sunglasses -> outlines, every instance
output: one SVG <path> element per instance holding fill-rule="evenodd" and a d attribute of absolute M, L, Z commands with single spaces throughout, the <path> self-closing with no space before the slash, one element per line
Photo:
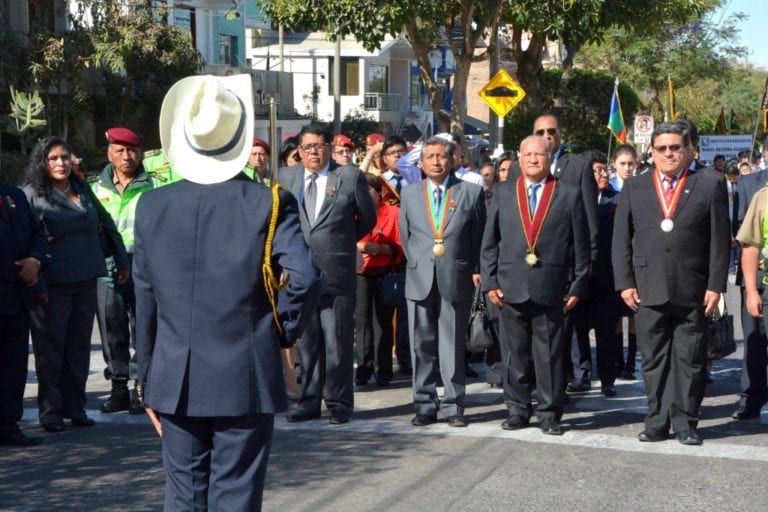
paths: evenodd
<path fill-rule="evenodd" d="M 556 128 L 547 128 L 545 129 L 540 129 L 535 131 L 534 134 L 538 136 L 544 136 L 545 133 L 550 134 L 548 135 L 554 136 L 558 133 L 558 129 Z"/>
<path fill-rule="evenodd" d="M 666 153 L 668 150 L 674 153 L 680 152 L 684 145 L 678 144 L 673 144 L 669 145 L 654 146 L 653 148 L 656 152 L 661 153 Z"/>

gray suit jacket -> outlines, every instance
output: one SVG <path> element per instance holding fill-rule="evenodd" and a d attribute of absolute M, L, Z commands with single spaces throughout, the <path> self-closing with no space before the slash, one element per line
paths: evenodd
<path fill-rule="evenodd" d="M 399 221 L 403 248 L 407 261 L 406 286 L 406 298 L 415 301 L 424 300 L 428 295 L 436 278 L 439 292 L 444 300 L 455 303 L 471 301 L 473 292 L 472 273 L 477 272 L 481 241 L 486 217 L 485 196 L 481 187 L 457 178 L 451 173 L 447 186 L 450 194 L 443 235 L 446 252 L 443 256 L 435 256 L 432 251 L 435 243 L 425 192 L 428 186 L 427 179 L 402 189 L 400 217 Z"/>
<path fill-rule="evenodd" d="M 61 284 L 77 282 L 106 275 L 105 257 L 100 240 L 100 228 L 113 249 L 116 264 L 119 269 L 130 268 L 124 245 L 111 217 L 103 208 L 85 182 L 75 177 L 70 177 L 70 184 L 80 197 L 81 205 L 77 206 L 62 193 L 55 189 L 51 190 L 50 200 L 39 194 L 30 186 L 25 186 L 23 190 L 48 239 L 50 256 L 42 270 L 48 284 Z"/>
<path fill-rule="evenodd" d="M 332 295 L 355 293 L 356 249 L 356 242 L 374 227 L 376 220 L 376 212 L 363 173 L 355 166 L 332 167 L 329 171 L 325 191 L 318 191 L 318 197 L 323 197 L 323 203 L 314 225 L 310 225 L 303 203 L 304 177 L 304 167 L 300 164 L 279 169 L 276 178 L 279 184 L 291 192 L 299 202 L 301 227 L 306 241 L 312 250 L 314 262 L 323 274 L 324 280 L 323 294 Z"/>

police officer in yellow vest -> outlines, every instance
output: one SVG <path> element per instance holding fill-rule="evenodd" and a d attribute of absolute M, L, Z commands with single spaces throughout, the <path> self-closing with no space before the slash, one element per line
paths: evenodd
<path fill-rule="evenodd" d="M 764 187 L 754 194 L 736 238 L 742 245 L 741 265 L 745 292 L 745 305 L 748 313 L 768 325 L 768 316 L 764 313 L 768 305 L 768 271 L 765 267 L 765 262 L 768 258 L 768 187 Z M 741 399 L 738 408 L 731 416 L 738 420 L 748 420 L 760 418 L 762 408 L 768 401 L 768 341 L 765 335 L 755 335 L 744 343 L 742 387 Z"/>
<path fill-rule="evenodd" d="M 123 286 L 117 283 L 117 271 L 111 257 L 107 256 L 108 277 L 99 279 L 97 288 L 98 298 L 97 317 L 106 367 L 104 376 L 112 382 L 110 398 L 100 406 L 102 413 L 110 413 L 126 410 L 133 414 L 144 413 L 139 390 L 135 390 L 132 398 L 127 383 L 136 377 L 135 355 L 131 356 L 130 349 L 134 347 L 135 323 L 135 297 L 131 278 Z M 146 172 L 142 165 L 142 143 L 137 134 L 127 128 L 115 127 L 106 131 L 108 144 L 107 155 L 109 161 L 95 182 L 91 182 L 92 189 L 102 205 L 111 216 L 122 238 L 131 262 L 134 248 L 134 224 L 136 204 L 143 193 L 154 188 L 157 184 L 152 175 Z"/>

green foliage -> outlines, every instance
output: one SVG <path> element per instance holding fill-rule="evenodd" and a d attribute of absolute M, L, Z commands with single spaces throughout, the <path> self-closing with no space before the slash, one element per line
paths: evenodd
<path fill-rule="evenodd" d="M 26 153 L 26 147 L 28 142 L 41 134 L 47 124 L 46 120 L 42 117 L 45 107 L 42 99 L 37 91 L 30 93 L 17 91 L 11 86 L 10 90 L 11 98 L 11 111 L 9 115 L 11 122 L 7 123 L 6 130 L 10 133 L 19 137 L 21 141 L 22 153 Z"/>
<path fill-rule="evenodd" d="M 189 33 L 183 29 L 166 23 L 168 8 L 166 4 L 159 3 L 155 6 L 148 2 L 132 2 L 126 6 L 119 0 L 89 0 L 73 20 L 74 31 L 86 33 L 93 50 L 85 59 L 85 63 L 98 69 L 103 73 L 107 99 L 104 107 L 109 111 L 99 120 L 106 124 L 125 124 L 135 127 L 145 135 L 145 142 L 156 143 L 156 122 L 162 100 L 170 86 L 181 78 L 198 72 L 205 64 L 201 54 L 193 47 Z M 86 25 L 87 15 L 92 18 L 91 26 Z"/>
<path fill-rule="evenodd" d="M 615 78 L 602 73 L 576 69 L 569 83 L 569 95 L 560 118 L 560 124 L 564 142 L 577 145 L 582 149 L 607 149 L 610 133 L 607 127 Z M 531 134 L 533 123 L 537 116 L 551 111 L 554 105 L 554 98 L 563 72 L 559 68 L 545 71 L 541 84 L 541 95 L 544 99 L 542 111 L 515 110 L 505 119 L 505 147 L 517 149 L 522 139 Z M 639 110 L 640 100 L 628 85 L 620 84 L 619 93 L 625 126 L 629 126 L 635 113 Z"/>

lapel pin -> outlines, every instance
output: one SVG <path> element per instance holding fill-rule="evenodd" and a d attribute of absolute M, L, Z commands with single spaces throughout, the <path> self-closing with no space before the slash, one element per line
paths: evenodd
<path fill-rule="evenodd" d="M 328 186 L 326 189 L 326 194 L 328 197 L 332 197 L 335 195 L 336 191 L 336 187 L 334 186 Z"/>

